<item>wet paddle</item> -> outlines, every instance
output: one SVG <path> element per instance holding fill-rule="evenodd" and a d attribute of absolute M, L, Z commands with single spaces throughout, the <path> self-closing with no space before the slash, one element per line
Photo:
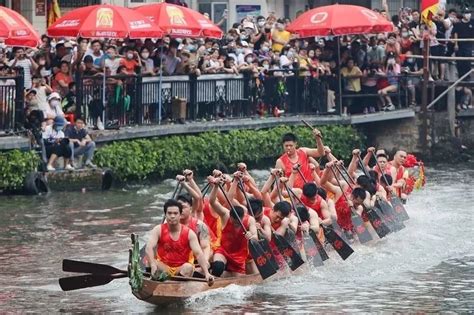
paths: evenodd
<path fill-rule="evenodd" d="M 62 266 L 62 270 L 66 272 L 85 273 L 91 274 L 108 275 L 123 273 L 127 274 L 127 270 L 121 270 L 112 266 L 103 264 L 93 263 L 73 260 L 67 259 L 63 259 Z"/>
<path fill-rule="evenodd" d="M 266 256 L 263 250 L 258 241 L 254 239 L 249 239 L 249 250 L 252 257 L 262 278 L 265 279 L 271 276 L 277 272 L 277 271 L 273 266 L 270 260 Z M 223 194 L 228 204 L 231 209 L 235 213 L 242 228 L 245 234 L 248 232 L 245 226 L 240 218 L 222 186 L 218 184 L 219 188 Z"/>
<path fill-rule="evenodd" d="M 409 219 L 408 213 L 407 212 L 402 202 L 399 197 L 395 194 L 391 194 L 391 202 L 396 214 L 399 218 L 401 221 L 405 221 Z M 376 164 L 382 174 L 383 177 L 386 184 L 388 184 L 387 177 L 386 179 L 385 171 L 381 168 L 379 162 L 378 164 L 377 158 L 374 152 L 372 152 L 372 154 L 376 162 Z"/>
<path fill-rule="evenodd" d="M 345 260 L 351 255 L 354 251 L 351 246 L 347 243 L 347 241 L 342 238 L 342 236 L 335 232 L 333 228 L 331 226 L 327 226 L 321 225 L 323 229 L 325 237 L 328 242 L 335 250 L 342 259 Z"/>
<path fill-rule="evenodd" d="M 329 257 L 325 250 L 323 245 L 321 243 L 313 230 L 311 230 L 310 229 L 309 234 L 313 240 L 318 250 L 319 254 L 323 261 L 324 261 L 330 258 Z M 290 189 L 289 192 L 300 204 L 306 207 L 302 201 L 296 194 L 293 190 Z"/>
<path fill-rule="evenodd" d="M 296 204 L 293 198 L 292 192 L 286 183 L 283 184 L 289 196 L 292 207 L 294 210 L 298 219 L 302 239 L 302 243 L 304 251 L 306 255 L 307 260 L 312 263 L 316 267 L 323 266 L 324 264 L 321 255 L 320 255 L 316 244 L 311 237 L 308 232 L 303 231 L 301 228 L 303 222 L 299 213 L 296 208 Z M 304 204 L 301 205 L 308 211 L 308 210 Z M 309 212 L 308 215 L 309 217 Z"/>
<path fill-rule="evenodd" d="M 378 198 L 375 205 L 385 216 L 387 220 L 392 227 L 391 226 L 392 231 L 398 231 L 406 227 L 403 222 L 403 221 L 399 220 L 398 216 L 396 215 L 395 211 L 391 205 L 386 201 L 381 198 Z"/>
<path fill-rule="evenodd" d="M 273 233 L 273 238 L 278 250 L 281 254 L 291 270 L 293 271 L 300 267 L 304 262 L 300 255 L 291 245 L 286 238 L 274 232 Z"/>
<path fill-rule="evenodd" d="M 278 270 L 279 268 L 275 258 L 272 253 L 270 246 L 267 239 L 263 238 L 259 238 L 259 243 L 263 250 L 266 257 L 268 258 L 275 269 Z M 249 200 L 244 188 L 242 180 L 239 177 L 238 186 L 245 198 L 248 209 L 253 217 L 255 218 L 255 214 Z"/>
<path fill-rule="evenodd" d="M 349 206 L 349 200 L 346 194 L 334 169 L 335 168 L 331 168 L 331 170 L 335 178 L 340 189 L 341 189 L 342 195 L 345 199 L 347 204 L 350 208 L 351 212 L 351 219 L 360 242 L 363 244 L 372 240 L 372 237 L 366 228 L 362 219 L 358 213 L 356 211 L 353 206 Z"/>

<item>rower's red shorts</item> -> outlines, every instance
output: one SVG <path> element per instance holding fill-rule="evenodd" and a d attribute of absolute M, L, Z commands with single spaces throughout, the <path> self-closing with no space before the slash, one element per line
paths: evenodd
<path fill-rule="evenodd" d="M 221 247 L 220 247 L 216 249 L 214 253 L 217 253 L 222 255 L 226 258 L 226 262 L 227 261 L 225 270 L 229 272 L 234 272 L 242 274 L 246 274 L 246 257 L 241 261 L 237 261 L 232 257 Z"/>

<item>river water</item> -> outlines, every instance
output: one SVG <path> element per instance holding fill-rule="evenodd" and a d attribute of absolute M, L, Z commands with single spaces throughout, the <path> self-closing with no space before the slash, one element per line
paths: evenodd
<path fill-rule="evenodd" d="M 173 182 L 169 179 L 157 185 L 127 187 L 106 192 L 58 193 L 40 197 L 0 197 L 0 313 L 38 312 L 47 313 L 68 312 L 175 313 L 233 312 L 248 313 L 272 312 L 319 313 L 395 312 L 446 312 L 465 313 L 474 311 L 474 245 L 473 241 L 474 209 L 474 169 L 467 166 L 461 170 L 428 169 L 428 186 L 412 195 L 407 206 L 410 217 L 406 229 L 368 245 L 356 245 L 354 254 L 345 262 L 332 254 L 325 266 L 312 272 L 256 286 L 244 287 L 232 286 L 196 297 L 179 306 L 175 305 L 160 309 L 136 299 L 131 293 L 126 279 L 118 279 L 105 286 L 62 293 L 56 281 L 65 275 L 61 270 L 61 259 L 66 258 L 109 264 L 126 269 L 130 233 L 138 233 L 143 243 L 149 230 L 161 220 L 163 200 L 171 196 Z M 267 176 L 268 171 L 253 171 L 254 176 L 261 181 Z"/>

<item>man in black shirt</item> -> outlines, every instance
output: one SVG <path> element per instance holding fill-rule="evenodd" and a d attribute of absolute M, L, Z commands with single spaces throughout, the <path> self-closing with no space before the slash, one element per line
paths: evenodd
<path fill-rule="evenodd" d="M 462 12 L 463 16 L 462 20 L 460 22 L 455 24 L 452 32 L 455 39 L 461 39 L 474 38 L 474 22 L 471 16 L 471 11 L 469 8 L 465 8 Z M 464 41 L 456 41 L 454 45 L 454 49 L 457 57 L 473 57 L 474 42 Z M 461 77 L 471 70 L 471 61 L 457 60 L 457 65 L 459 77 Z M 465 80 L 469 82 L 469 77 L 466 77 Z"/>
<path fill-rule="evenodd" d="M 80 117 L 75 118 L 75 125 L 70 125 L 66 128 L 65 132 L 65 136 L 69 139 L 69 145 L 71 149 L 72 153 L 71 160 L 74 164 L 74 156 L 84 155 L 86 159 L 84 165 L 93 168 L 98 167 L 92 163 L 92 161 L 96 145 L 95 143 L 88 134 L 85 128 L 85 121 Z"/>

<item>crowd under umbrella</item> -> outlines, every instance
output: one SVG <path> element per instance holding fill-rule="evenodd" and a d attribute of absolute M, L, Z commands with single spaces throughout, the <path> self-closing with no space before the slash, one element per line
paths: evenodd
<path fill-rule="evenodd" d="M 184 7 L 162 2 L 158 3 L 140 6 L 135 8 L 134 10 L 141 13 L 157 24 L 160 29 L 164 31 L 166 35 L 176 38 L 199 38 L 204 37 L 216 39 L 221 39 L 223 35 L 223 31 L 209 19 L 197 11 Z M 162 89 L 163 67 L 160 72 L 159 82 L 158 121 L 161 125 L 162 115 Z M 161 45 L 160 57 L 162 62 L 163 49 L 163 45 Z"/>
<path fill-rule="evenodd" d="M 334 36 L 337 40 L 337 46 L 338 60 L 339 66 L 341 61 L 340 50 L 340 37 L 347 35 L 375 34 L 385 32 L 392 32 L 394 28 L 393 23 L 378 13 L 365 7 L 352 5 L 344 5 L 334 4 L 336 5 L 323 6 L 307 11 L 301 15 L 290 24 L 288 26 L 286 30 L 297 35 L 301 38 L 310 37 L 317 37 Z M 341 74 L 339 70 L 339 105 L 342 106 L 342 83 Z"/>
<path fill-rule="evenodd" d="M 34 48 L 38 46 L 41 40 L 39 34 L 27 20 L 21 15 L 15 11 L 2 6 L 0 6 L 0 38 L 5 40 L 4 41 L 7 46 L 17 46 Z"/>
<path fill-rule="evenodd" d="M 105 4 L 88 6 L 76 9 L 69 12 L 59 19 L 47 29 L 47 35 L 51 37 L 64 37 L 87 38 L 91 39 L 96 38 L 116 38 L 120 39 L 125 38 L 135 39 L 146 38 L 162 38 L 163 32 L 157 25 L 148 18 L 139 12 L 125 7 Z M 102 97 L 104 109 L 106 106 L 105 92 L 106 88 L 106 74 L 104 70 Z"/>

